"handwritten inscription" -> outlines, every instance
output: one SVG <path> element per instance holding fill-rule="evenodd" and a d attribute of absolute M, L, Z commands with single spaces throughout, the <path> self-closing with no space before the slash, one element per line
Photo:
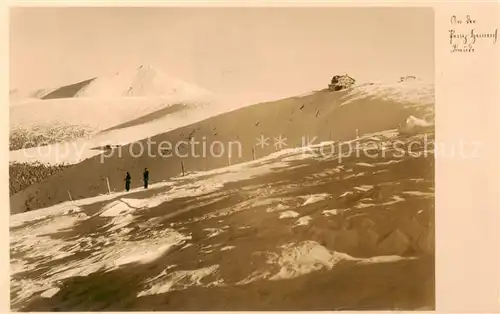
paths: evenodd
<path fill-rule="evenodd" d="M 498 29 L 486 30 L 480 29 L 478 21 L 469 15 L 462 18 L 455 15 L 450 16 L 450 24 L 454 27 L 449 30 L 449 43 L 451 46 L 451 53 L 462 52 L 475 52 L 475 48 L 476 44 L 487 42 L 491 44 L 496 44 L 498 40 Z"/>

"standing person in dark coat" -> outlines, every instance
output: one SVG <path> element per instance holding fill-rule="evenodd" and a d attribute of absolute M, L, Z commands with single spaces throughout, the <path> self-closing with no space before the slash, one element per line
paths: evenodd
<path fill-rule="evenodd" d="M 125 182 L 125 188 L 127 192 L 130 190 L 131 177 L 129 173 L 129 172 L 126 173 Z"/>
<path fill-rule="evenodd" d="M 143 176 L 144 186 L 145 190 L 146 189 L 148 188 L 149 172 L 146 167 L 144 170 Z"/>

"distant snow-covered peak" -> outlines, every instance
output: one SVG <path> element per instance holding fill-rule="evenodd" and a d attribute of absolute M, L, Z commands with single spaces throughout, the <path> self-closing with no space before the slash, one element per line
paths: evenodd
<path fill-rule="evenodd" d="M 156 68 L 149 64 L 140 64 L 117 71 L 103 74 L 96 73 L 97 76 L 78 82 L 68 82 L 68 84 L 55 87 L 45 88 L 41 88 L 26 91 L 21 89 L 13 88 L 9 91 L 11 105 L 23 103 L 27 100 L 44 99 L 42 100 L 57 99 L 82 98 L 103 99 L 138 98 L 153 98 L 162 97 L 175 98 L 181 101 L 195 102 L 202 101 L 208 102 L 216 96 L 211 92 L 205 89 L 177 78 L 169 76 Z"/>
<path fill-rule="evenodd" d="M 213 94 L 205 89 L 176 78 L 167 75 L 150 65 L 143 64 L 138 66 L 130 67 L 114 73 L 97 77 L 76 93 L 74 97 L 84 98 L 106 98 L 129 97 L 146 97 L 169 96 L 189 96 L 189 98 L 207 96 Z"/>

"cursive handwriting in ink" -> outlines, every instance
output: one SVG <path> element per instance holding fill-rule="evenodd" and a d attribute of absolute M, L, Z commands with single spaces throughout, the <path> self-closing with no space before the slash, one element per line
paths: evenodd
<path fill-rule="evenodd" d="M 451 52 L 474 52 L 475 50 L 474 46 L 481 42 L 489 42 L 493 44 L 496 44 L 498 40 L 498 29 L 488 30 L 481 29 L 477 20 L 467 14 L 464 18 L 454 15 L 450 16 L 450 23 L 453 27 L 448 32 L 449 43 L 452 47 Z"/>

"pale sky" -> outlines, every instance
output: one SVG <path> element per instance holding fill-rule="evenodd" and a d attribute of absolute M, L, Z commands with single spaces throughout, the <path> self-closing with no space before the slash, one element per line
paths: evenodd
<path fill-rule="evenodd" d="M 11 88 L 28 89 L 63 85 L 114 72 L 130 66 L 149 64 L 168 75 L 173 76 L 220 94 L 245 95 L 286 95 L 291 96 L 326 87 L 333 75 L 347 73 L 359 81 L 394 81 L 405 75 L 414 75 L 426 80 L 434 80 L 434 21 L 432 9 L 422 8 L 134 8 L 11 8 L 10 65 Z"/>

